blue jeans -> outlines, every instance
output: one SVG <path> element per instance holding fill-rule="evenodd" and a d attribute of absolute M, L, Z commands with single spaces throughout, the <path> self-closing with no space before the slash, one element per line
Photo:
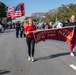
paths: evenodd
<path fill-rule="evenodd" d="M 23 34 L 23 30 L 20 30 L 20 36 L 21 38 Z"/>
<path fill-rule="evenodd" d="M 21 29 L 17 28 L 16 29 L 16 37 L 20 36 L 19 35 L 19 30 Z"/>

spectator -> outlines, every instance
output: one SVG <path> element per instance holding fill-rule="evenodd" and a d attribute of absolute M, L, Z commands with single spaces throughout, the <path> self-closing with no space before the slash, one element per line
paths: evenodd
<path fill-rule="evenodd" d="M 16 24 L 16 38 L 18 38 L 19 34 L 20 27 L 20 23 L 19 20 Z"/>
<path fill-rule="evenodd" d="M 62 22 L 60 21 L 59 21 L 56 28 L 62 28 L 63 26 Z"/>
<path fill-rule="evenodd" d="M 0 32 L 2 32 L 2 22 L 0 22 Z"/>
<path fill-rule="evenodd" d="M 53 28 L 47 23 L 49 22 L 46 22 L 45 29 L 48 29 Z"/>
<path fill-rule="evenodd" d="M 46 24 L 42 23 L 41 28 L 44 29 L 45 29 L 45 25 Z"/>
<path fill-rule="evenodd" d="M 24 28 L 22 24 L 20 26 L 20 37 L 22 38 Z"/>

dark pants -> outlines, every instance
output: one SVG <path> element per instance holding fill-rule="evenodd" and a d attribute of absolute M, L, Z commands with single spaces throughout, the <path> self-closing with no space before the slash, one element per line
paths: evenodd
<path fill-rule="evenodd" d="M 33 58 L 35 50 L 35 48 L 34 50 L 35 46 L 35 42 L 34 38 L 26 38 L 26 42 L 28 47 L 28 54 L 31 58 L 32 55 Z"/>
<path fill-rule="evenodd" d="M 26 37 L 26 35 L 24 33 L 24 37 Z"/>
<path fill-rule="evenodd" d="M 0 34 L 2 32 L 1 28 L 0 30 Z"/>
<path fill-rule="evenodd" d="M 16 37 L 20 36 L 19 35 L 19 30 L 21 29 L 17 28 L 16 29 Z"/>
<path fill-rule="evenodd" d="M 23 34 L 23 30 L 20 30 L 20 36 L 21 38 Z"/>

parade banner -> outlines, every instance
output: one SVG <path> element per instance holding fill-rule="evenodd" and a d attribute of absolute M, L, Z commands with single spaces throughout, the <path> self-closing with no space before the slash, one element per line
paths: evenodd
<path fill-rule="evenodd" d="M 62 28 L 57 28 L 44 30 L 38 30 L 33 32 L 36 43 L 40 42 L 41 41 L 50 40 L 48 39 L 52 40 L 56 40 L 66 42 L 70 42 L 72 39 L 74 32 L 74 27 L 64 27 Z"/>

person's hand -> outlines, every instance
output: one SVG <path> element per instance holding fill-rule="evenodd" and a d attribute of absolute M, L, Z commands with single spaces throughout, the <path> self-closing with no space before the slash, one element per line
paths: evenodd
<path fill-rule="evenodd" d="M 30 34 L 28 33 L 30 32 L 26 32 L 26 35 Z"/>
<path fill-rule="evenodd" d="M 26 34 L 27 35 L 31 33 L 31 31 L 27 31 Z"/>

